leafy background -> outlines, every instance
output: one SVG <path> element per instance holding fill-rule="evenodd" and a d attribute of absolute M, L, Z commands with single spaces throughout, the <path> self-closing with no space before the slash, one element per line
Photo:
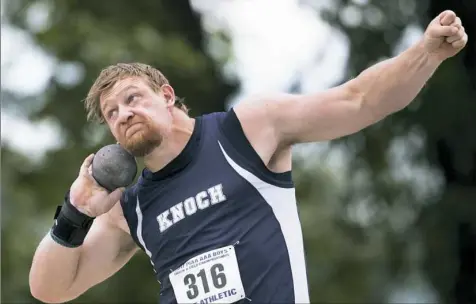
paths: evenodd
<path fill-rule="evenodd" d="M 11 0 L 2 2 L 2 126 L 1 257 L 2 303 L 36 303 L 29 293 L 28 274 L 35 248 L 50 226 L 55 207 L 73 180 L 84 157 L 113 140 L 103 127 L 87 123 L 81 101 L 100 70 L 107 65 L 118 62 L 140 61 L 156 66 L 165 73 L 180 96 L 184 96 L 194 115 L 223 110 L 247 95 L 263 89 L 304 93 L 339 84 L 377 61 L 397 54 L 418 37 L 432 18 L 445 9 L 452 9 L 461 17 L 470 38 L 468 46 L 461 54 L 444 63 L 410 107 L 356 134 L 335 141 L 297 146 L 294 151 L 294 174 L 304 234 L 312 303 L 475 303 L 476 145 L 476 26 L 476 0 L 312 1 L 176 1 L 142 0 L 131 1 Z M 145 254 L 139 253 L 120 272 L 74 301 L 80 303 L 156 302 L 159 288 Z M 43 52 L 52 72 L 48 78 L 24 56 L 24 52 Z M 325 34 L 306 37 L 298 28 L 303 20 L 314 20 Z M 263 55 L 271 61 L 243 61 L 239 50 Z M 293 58 L 290 45 L 295 37 L 303 37 Z M 272 37 L 278 37 L 278 47 L 271 49 L 264 44 Z M 280 23 L 268 21 L 281 10 Z M 33 85 L 42 88 L 30 94 L 26 88 Z M 54 144 L 41 131 L 51 130 Z M 19 142 L 29 144 L 29 150 L 21 149 Z M 304 18 L 291 18 L 299 10 Z M 242 26 L 237 26 L 235 20 L 241 16 Z M 16 68 L 19 64 L 25 66 L 20 74 Z M 265 81 L 278 78 L 274 86 Z"/>

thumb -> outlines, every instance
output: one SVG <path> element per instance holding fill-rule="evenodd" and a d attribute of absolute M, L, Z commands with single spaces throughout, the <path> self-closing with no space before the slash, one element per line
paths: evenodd
<path fill-rule="evenodd" d="M 107 204 L 112 208 L 121 198 L 125 190 L 125 188 L 120 188 L 116 189 L 107 196 Z"/>

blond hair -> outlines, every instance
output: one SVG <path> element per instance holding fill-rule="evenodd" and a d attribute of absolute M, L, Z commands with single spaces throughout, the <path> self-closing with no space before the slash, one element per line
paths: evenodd
<path fill-rule="evenodd" d="M 105 122 L 101 111 L 100 100 L 101 95 L 111 89 L 118 81 L 128 77 L 142 77 L 148 81 L 150 86 L 155 92 L 159 92 L 161 87 L 165 84 L 169 84 L 168 80 L 159 70 L 152 67 L 152 66 L 140 63 L 120 63 L 113 65 L 111 65 L 103 69 L 92 86 L 87 96 L 84 101 L 88 120 L 95 120 L 101 123 Z M 177 107 L 186 113 L 188 113 L 188 109 L 181 98 L 176 97 L 175 107 Z"/>

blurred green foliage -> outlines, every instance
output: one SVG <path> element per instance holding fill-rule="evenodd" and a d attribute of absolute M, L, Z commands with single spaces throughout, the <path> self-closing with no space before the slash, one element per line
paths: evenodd
<path fill-rule="evenodd" d="M 323 152 L 295 153 L 294 176 L 303 226 L 312 301 L 318 303 L 383 303 L 396 291 L 409 290 L 420 293 L 430 286 L 443 303 L 467 303 L 457 297 L 457 283 L 461 278 L 458 230 L 464 222 L 474 228 L 476 223 L 476 59 L 475 29 L 476 2 L 472 0 L 446 1 L 442 0 L 354 1 L 335 1 L 335 7 L 321 12 L 325 20 L 348 36 L 351 49 L 346 78 L 353 77 L 381 57 L 390 57 L 408 25 L 424 27 L 432 18 L 445 9 L 453 9 L 460 15 L 471 40 L 465 51 L 442 66 L 410 107 L 359 133 L 330 143 Z M 202 29 L 200 15 L 194 12 L 187 1 L 129 1 L 19 0 L 6 2 L 4 13 L 8 23 L 30 32 L 36 43 L 56 59 L 58 65 L 72 64 L 80 67 L 84 75 L 76 85 L 65 85 L 59 77 L 53 77 L 42 96 L 25 97 L 3 90 L 2 110 L 14 107 L 27 114 L 31 122 L 51 118 L 60 125 L 64 140 L 63 147 L 49 152 L 41 164 L 37 164 L 2 142 L 2 271 L 2 303 L 36 303 L 29 293 L 28 274 L 35 248 L 50 226 L 55 207 L 74 179 L 84 156 L 113 141 L 103 127 L 86 123 L 82 100 L 99 71 L 108 64 L 134 61 L 148 63 L 162 70 L 169 79 L 179 96 L 185 97 L 193 115 L 224 109 L 227 98 L 238 90 L 238 85 L 223 77 L 221 63 L 214 60 L 206 51 L 207 36 Z M 95 303 L 156 302 L 160 288 L 145 254 L 139 253 L 120 272 L 77 299 L 77 303 Z M 26 16 L 35 4 L 49 8 L 48 26 L 40 30 L 30 27 Z M 346 23 L 341 13 L 350 8 L 361 12 L 364 17 L 358 25 Z M 347 155 L 342 171 L 337 173 L 329 164 L 339 152 Z"/>

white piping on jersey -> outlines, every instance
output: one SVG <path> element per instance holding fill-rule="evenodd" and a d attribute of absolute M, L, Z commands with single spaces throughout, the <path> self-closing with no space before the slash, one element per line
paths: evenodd
<path fill-rule="evenodd" d="M 142 212 L 140 208 L 140 204 L 138 194 L 137 197 L 136 212 L 138 221 L 137 228 L 136 232 L 138 241 L 139 241 L 147 255 L 149 256 L 151 264 L 153 267 L 154 272 L 156 273 L 155 266 L 152 260 L 152 255 L 151 253 L 146 246 L 142 236 L 142 227 L 143 217 Z"/>
<path fill-rule="evenodd" d="M 303 240 L 301 226 L 298 214 L 294 188 L 283 188 L 272 185 L 263 181 L 245 169 L 241 167 L 227 155 L 220 142 L 218 142 L 222 152 L 230 166 L 243 178 L 249 182 L 261 195 L 270 206 L 276 218 L 280 225 L 285 241 L 288 250 L 293 282 L 295 299 L 295 303 L 310 303 L 305 260 Z"/>

